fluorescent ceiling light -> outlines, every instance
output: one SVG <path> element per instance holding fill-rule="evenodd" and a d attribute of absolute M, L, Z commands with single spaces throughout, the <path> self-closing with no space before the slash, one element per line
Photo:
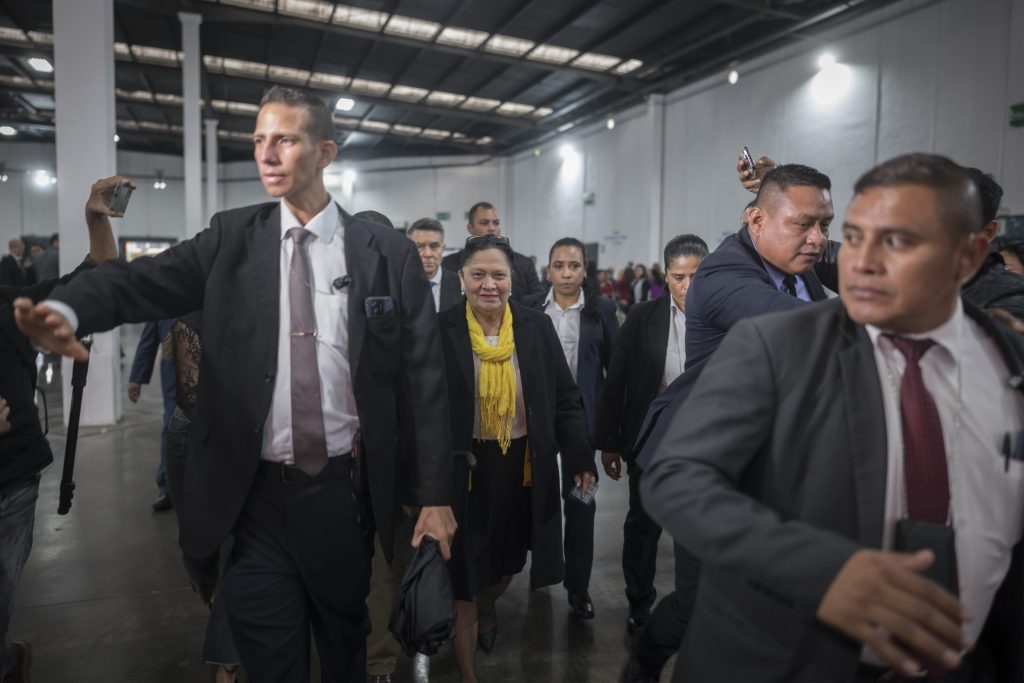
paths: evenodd
<path fill-rule="evenodd" d="M 390 19 L 385 26 L 383 30 L 386 34 L 403 36 L 426 41 L 431 41 L 442 27 L 438 22 L 428 21 L 397 15 L 391 15 Z"/>
<path fill-rule="evenodd" d="M 557 128 L 557 132 L 562 133 L 560 132 L 565 132 L 573 128 L 575 124 L 572 122 L 568 122 Z"/>
<path fill-rule="evenodd" d="M 309 80 L 312 73 L 308 70 L 298 69 L 281 66 L 270 65 L 268 70 L 269 80 L 281 81 L 301 85 L 305 85 Z"/>
<path fill-rule="evenodd" d="M 427 103 L 433 105 L 453 107 L 458 105 L 468 98 L 464 95 L 441 91 L 432 91 L 427 97 Z"/>
<path fill-rule="evenodd" d="M 277 9 L 280 14 L 294 16 L 318 22 L 330 22 L 335 8 L 334 3 L 317 0 L 278 0 Z"/>
<path fill-rule="evenodd" d="M 484 136 L 476 140 L 476 145 L 488 145 L 492 143 L 493 139 L 489 136 Z"/>
<path fill-rule="evenodd" d="M 309 87 L 317 87 L 325 89 L 346 89 L 351 83 L 351 78 L 344 76 L 319 72 L 314 72 L 311 76 L 309 82 Z"/>
<path fill-rule="evenodd" d="M 624 62 L 614 69 L 614 73 L 617 75 L 626 75 L 640 68 L 643 64 L 642 60 L 631 59 Z"/>
<path fill-rule="evenodd" d="M 572 62 L 571 66 L 596 71 L 607 71 L 622 61 L 620 58 L 612 56 L 594 53 L 584 53 L 578 57 Z"/>
<path fill-rule="evenodd" d="M 490 52 L 518 57 L 527 53 L 535 46 L 535 42 L 523 39 L 495 34 L 485 43 L 484 49 Z"/>
<path fill-rule="evenodd" d="M 360 128 L 373 132 L 388 132 L 390 129 L 390 124 L 386 122 L 373 120 L 365 120 L 360 122 Z"/>
<path fill-rule="evenodd" d="M 224 4 L 244 7 L 261 11 L 269 12 L 273 12 L 275 8 L 275 0 L 221 0 L 221 3 Z"/>
<path fill-rule="evenodd" d="M 228 58 L 223 58 L 223 69 L 225 73 L 244 76 L 259 79 L 265 79 L 267 75 L 268 66 L 264 63 Z"/>
<path fill-rule="evenodd" d="M 336 124 L 348 128 L 357 128 L 360 123 L 360 118 L 350 117 L 334 116 L 333 119 Z"/>
<path fill-rule="evenodd" d="M 385 96 L 391 89 L 391 84 L 373 80 L 354 78 L 351 83 L 350 88 L 354 90 L 380 96 Z"/>
<path fill-rule="evenodd" d="M 564 64 L 572 60 L 579 55 L 579 51 L 573 49 L 544 44 L 540 44 L 527 55 L 527 59 L 556 64 Z"/>
<path fill-rule="evenodd" d="M 472 49 L 478 48 L 489 36 L 488 32 L 452 27 L 444 27 L 437 38 L 436 42 L 441 44 Z"/>
<path fill-rule="evenodd" d="M 420 134 L 423 130 L 421 127 L 411 126 L 400 124 L 394 124 L 391 128 L 392 132 L 401 135 L 415 136 Z"/>
<path fill-rule="evenodd" d="M 412 102 L 418 102 L 423 99 L 429 94 L 429 90 L 415 87 L 400 85 L 394 85 L 389 92 L 389 98 Z"/>
<path fill-rule="evenodd" d="M 335 106 L 335 110 L 345 112 L 350 111 L 354 108 L 355 102 L 352 98 L 343 97 L 339 98 Z"/>
<path fill-rule="evenodd" d="M 539 107 L 529 114 L 531 118 L 539 119 L 544 118 L 552 114 L 554 110 L 548 107 Z"/>
<path fill-rule="evenodd" d="M 460 108 L 475 111 L 489 111 L 494 109 L 502 103 L 499 100 L 486 98 L 473 97 L 469 97 L 462 103 Z"/>
<path fill-rule="evenodd" d="M 451 137 L 451 133 L 450 131 L 428 128 L 423 130 L 421 137 L 430 139 L 441 140 Z"/>
<path fill-rule="evenodd" d="M 389 16 L 387 13 L 342 5 L 337 5 L 332 20 L 334 24 L 343 25 L 368 31 L 379 32 L 385 25 Z"/>
<path fill-rule="evenodd" d="M 533 106 L 512 102 L 503 102 L 497 109 L 497 113 L 514 117 L 522 116 L 530 113 L 534 108 Z"/>
<path fill-rule="evenodd" d="M 38 57 L 27 59 L 29 65 L 36 71 L 42 73 L 53 73 L 54 68 L 50 61 L 44 58 Z"/>
<path fill-rule="evenodd" d="M 151 63 L 161 65 L 178 65 L 183 57 L 182 53 L 174 50 L 138 45 L 132 45 L 130 49 L 135 58 L 140 62 Z"/>
<path fill-rule="evenodd" d="M 0 126 L 0 135 L 11 137 L 17 134 L 17 130 L 10 126 Z"/>
<path fill-rule="evenodd" d="M 28 38 L 34 43 L 38 45 L 54 45 L 54 38 L 53 33 L 34 31 L 28 31 Z"/>
<path fill-rule="evenodd" d="M 24 44 L 29 42 L 28 36 L 24 32 L 19 29 L 8 27 L 0 27 L 0 41 L 18 44 Z"/>
<path fill-rule="evenodd" d="M 131 55 L 130 49 L 127 43 L 120 42 L 115 42 L 114 49 L 115 57 L 125 59 L 130 59 Z"/>

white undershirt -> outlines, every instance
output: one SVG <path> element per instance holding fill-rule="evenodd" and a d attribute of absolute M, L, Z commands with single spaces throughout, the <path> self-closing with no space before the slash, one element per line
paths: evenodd
<path fill-rule="evenodd" d="M 996 345 L 980 326 L 965 315 L 959 299 L 953 317 L 930 333 L 903 336 L 932 339 L 936 343 L 919 361 L 925 386 L 933 396 L 939 413 L 946 451 L 961 602 L 975 618 L 965 626 L 965 635 L 975 642 L 984 625 L 994 597 L 1009 568 L 1013 546 L 1021 540 L 1024 529 L 1024 463 L 1011 459 L 1007 473 L 1002 450 L 1004 435 L 1010 433 L 1015 440 L 1024 428 L 1024 397 L 1008 385 L 1009 372 Z M 888 449 L 883 548 L 891 549 L 895 523 L 902 517 L 904 482 L 902 431 L 898 393 L 907 361 L 878 328 L 867 326 L 882 387 Z M 962 405 L 959 416 L 959 429 L 954 433 L 958 403 Z"/>
<path fill-rule="evenodd" d="M 680 310 L 675 301 L 670 295 L 670 319 L 668 343 L 666 349 L 666 358 L 662 383 L 659 391 L 664 389 L 683 373 L 685 365 L 685 314 Z"/>
<path fill-rule="evenodd" d="M 359 423 L 348 356 L 348 288 L 334 291 L 332 281 L 347 274 L 344 250 L 344 227 L 338 207 L 333 200 L 304 226 L 298 220 L 282 199 L 280 206 L 281 220 L 280 281 L 277 367 L 271 409 L 264 426 L 262 459 L 283 462 L 293 462 L 291 419 L 291 384 L 289 282 L 290 265 L 294 242 L 285 235 L 290 228 L 301 226 L 314 234 L 306 241 L 314 289 L 313 302 L 317 328 L 317 361 L 321 387 L 321 397 L 327 452 L 332 456 L 350 451 Z"/>
<path fill-rule="evenodd" d="M 585 302 L 585 295 L 581 288 L 576 302 L 564 310 L 553 297 L 553 293 L 549 292 L 544 305 L 545 312 L 551 320 L 558 336 L 565 357 L 575 382 L 577 376 L 579 340 L 580 336 L 580 314 Z"/>

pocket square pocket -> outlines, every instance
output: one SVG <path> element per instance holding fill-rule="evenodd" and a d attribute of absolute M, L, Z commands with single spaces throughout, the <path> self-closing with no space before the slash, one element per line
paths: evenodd
<path fill-rule="evenodd" d="M 389 296 L 376 296 L 374 297 L 367 297 L 364 302 L 364 307 L 366 318 L 376 318 L 387 314 L 394 310 L 394 300 Z"/>

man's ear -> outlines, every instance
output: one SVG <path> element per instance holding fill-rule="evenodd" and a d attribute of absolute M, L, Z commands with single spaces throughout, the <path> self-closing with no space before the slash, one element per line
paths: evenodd
<path fill-rule="evenodd" d="M 753 206 L 747 212 L 748 230 L 752 236 L 760 238 L 763 230 L 765 214 L 763 209 L 757 206 Z"/>
<path fill-rule="evenodd" d="M 970 233 L 962 249 L 960 263 L 957 274 L 957 279 L 961 282 L 965 282 L 975 275 L 984 261 L 989 251 L 990 241 L 985 230 L 975 233 Z"/>
<path fill-rule="evenodd" d="M 318 165 L 321 169 L 325 168 L 331 164 L 337 156 L 338 150 L 337 144 L 332 140 L 325 140 L 320 143 L 320 156 Z"/>

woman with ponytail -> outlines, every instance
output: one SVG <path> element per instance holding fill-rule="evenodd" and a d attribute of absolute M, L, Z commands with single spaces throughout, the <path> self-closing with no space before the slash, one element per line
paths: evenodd
<path fill-rule="evenodd" d="M 596 470 L 579 393 L 551 322 L 545 314 L 509 302 L 513 252 L 506 238 L 491 235 L 468 238 L 459 275 L 467 302 L 439 314 L 450 403 L 452 439 L 455 450 L 472 453 L 473 469 L 455 466 L 455 509 L 458 526 L 449 563 L 458 610 L 455 647 L 463 682 L 475 682 L 474 657 L 477 644 L 487 653 L 494 647 L 497 636 L 496 599 L 506 590 L 513 576 L 524 569 L 528 551 L 532 554 L 530 572 L 531 590 L 563 581 L 561 490 L 557 454 L 564 458 L 584 497 L 596 488 Z"/>

